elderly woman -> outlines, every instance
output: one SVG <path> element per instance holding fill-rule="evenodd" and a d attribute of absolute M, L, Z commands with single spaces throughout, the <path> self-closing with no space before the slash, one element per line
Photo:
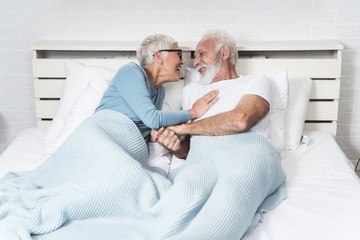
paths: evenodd
<path fill-rule="evenodd" d="M 130 118 L 136 125 L 145 139 L 149 136 L 151 129 L 157 129 L 168 126 L 183 123 L 193 119 L 201 117 L 209 108 L 217 102 L 217 91 L 213 91 L 204 96 L 197 101 L 190 110 L 176 111 L 160 111 L 165 94 L 164 89 L 161 85 L 166 82 L 170 82 L 179 81 L 181 66 L 185 63 L 182 59 L 182 51 L 179 47 L 175 39 L 169 36 L 161 34 L 155 34 L 144 39 L 137 53 L 140 66 L 135 63 L 130 63 L 120 68 L 105 93 L 96 112 L 105 109 L 117 111 L 122 113 Z"/>

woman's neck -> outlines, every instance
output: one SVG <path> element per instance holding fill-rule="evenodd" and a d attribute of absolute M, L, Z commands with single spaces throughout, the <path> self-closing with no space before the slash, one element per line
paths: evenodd
<path fill-rule="evenodd" d="M 155 89 L 157 89 L 161 84 L 160 78 L 159 75 L 159 69 L 155 69 L 152 65 L 151 67 L 144 67 L 143 69 L 145 70 L 147 77 L 148 80 L 151 86 Z"/>

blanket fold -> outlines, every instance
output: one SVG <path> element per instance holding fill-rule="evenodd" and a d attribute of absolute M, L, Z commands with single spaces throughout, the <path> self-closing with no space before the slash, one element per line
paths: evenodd
<path fill-rule="evenodd" d="M 13 240 L 55 240 L 78 239 L 91 240 L 100 239 L 115 240 L 149 239 L 153 240 L 164 239 L 240 239 L 250 232 L 262 218 L 262 213 L 274 207 L 286 197 L 282 185 L 286 177 L 281 168 L 279 149 L 254 132 L 218 137 L 202 137 L 192 145 L 187 161 L 183 166 L 168 175 L 147 165 L 148 151 L 145 141 L 133 122 L 123 114 L 114 111 L 102 110 L 86 120 L 44 164 L 34 171 L 23 173 L 10 173 L 0 181 L 0 239 Z"/>

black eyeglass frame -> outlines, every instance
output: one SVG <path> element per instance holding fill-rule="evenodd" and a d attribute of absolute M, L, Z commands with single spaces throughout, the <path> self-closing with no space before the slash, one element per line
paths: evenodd
<path fill-rule="evenodd" d="M 162 49 L 157 52 L 177 52 L 180 60 L 182 60 L 182 49 Z"/>

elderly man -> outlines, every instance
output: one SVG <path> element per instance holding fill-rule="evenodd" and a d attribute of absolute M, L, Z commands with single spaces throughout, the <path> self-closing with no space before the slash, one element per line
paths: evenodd
<path fill-rule="evenodd" d="M 238 76 L 235 67 L 238 58 L 235 42 L 232 37 L 222 31 L 210 31 L 203 37 L 196 47 L 194 65 L 201 75 L 201 81 L 192 83 L 184 88 L 183 99 L 183 108 L 188 109 L 201 96 L 215 89 L 219 89 L 219 100 L 199 119 L 190 123 L 173 126 L 159 130 L 158 142 L 174 152 L 179 158 L 186 158 L 185 164 L 171 172 L 169 176 L 174 185 L 171 192 L 189 189 L 197 194 L 191 196 L 185 195 L 178 198 L 177 206 L 191 199 L 195 202 L 206 201 L 200 211 L 192 214 L 193 218 L 186 229 L 174 239 L 241 239 L 252 231 L 255 226 L 262 220 L 262 213 L 270 210 L 280 203 L 286 196 L 283 186 L 285 175 L 281 166 L 280 150 L 269 141 L 269 132 L 270 120 L 268 114 L 271 108 L 271 81 L 263 75 L 247 76 Z M 180 142 L 180 136 L 186 136 L 185 140 Z M 189 140 L 191 134 L 191 145 Z"/>
<path fill-rule="evenodd" d="M 270 110 L 271 92 L 271 83 L 264 75 L 248 76 L 243 76 L 239 77 L 235 69 L 238 56 L 235 42 L 232 37 L 223 31 L 208 31 L 196 46 L 194 65 L 201 75 L 201 82 L 188 85 L 184 90 L 183 101 L 183 109 L 190 109 L 195 100 L 214 89 L 220 89 L 220 100 L 202 117 L 191 123 L 174 126 L 164 129 L 160 129 L 158 142 L 174 151 L 180 158 L 185 158 L 188 151 L 188 137 L 181 144 L 181 149 L 178 136 L 187 135 L 225 135 L 245 132 L 250 129 L 269 139 L 269 128 L 270 120 L 267 116 Z"/>

